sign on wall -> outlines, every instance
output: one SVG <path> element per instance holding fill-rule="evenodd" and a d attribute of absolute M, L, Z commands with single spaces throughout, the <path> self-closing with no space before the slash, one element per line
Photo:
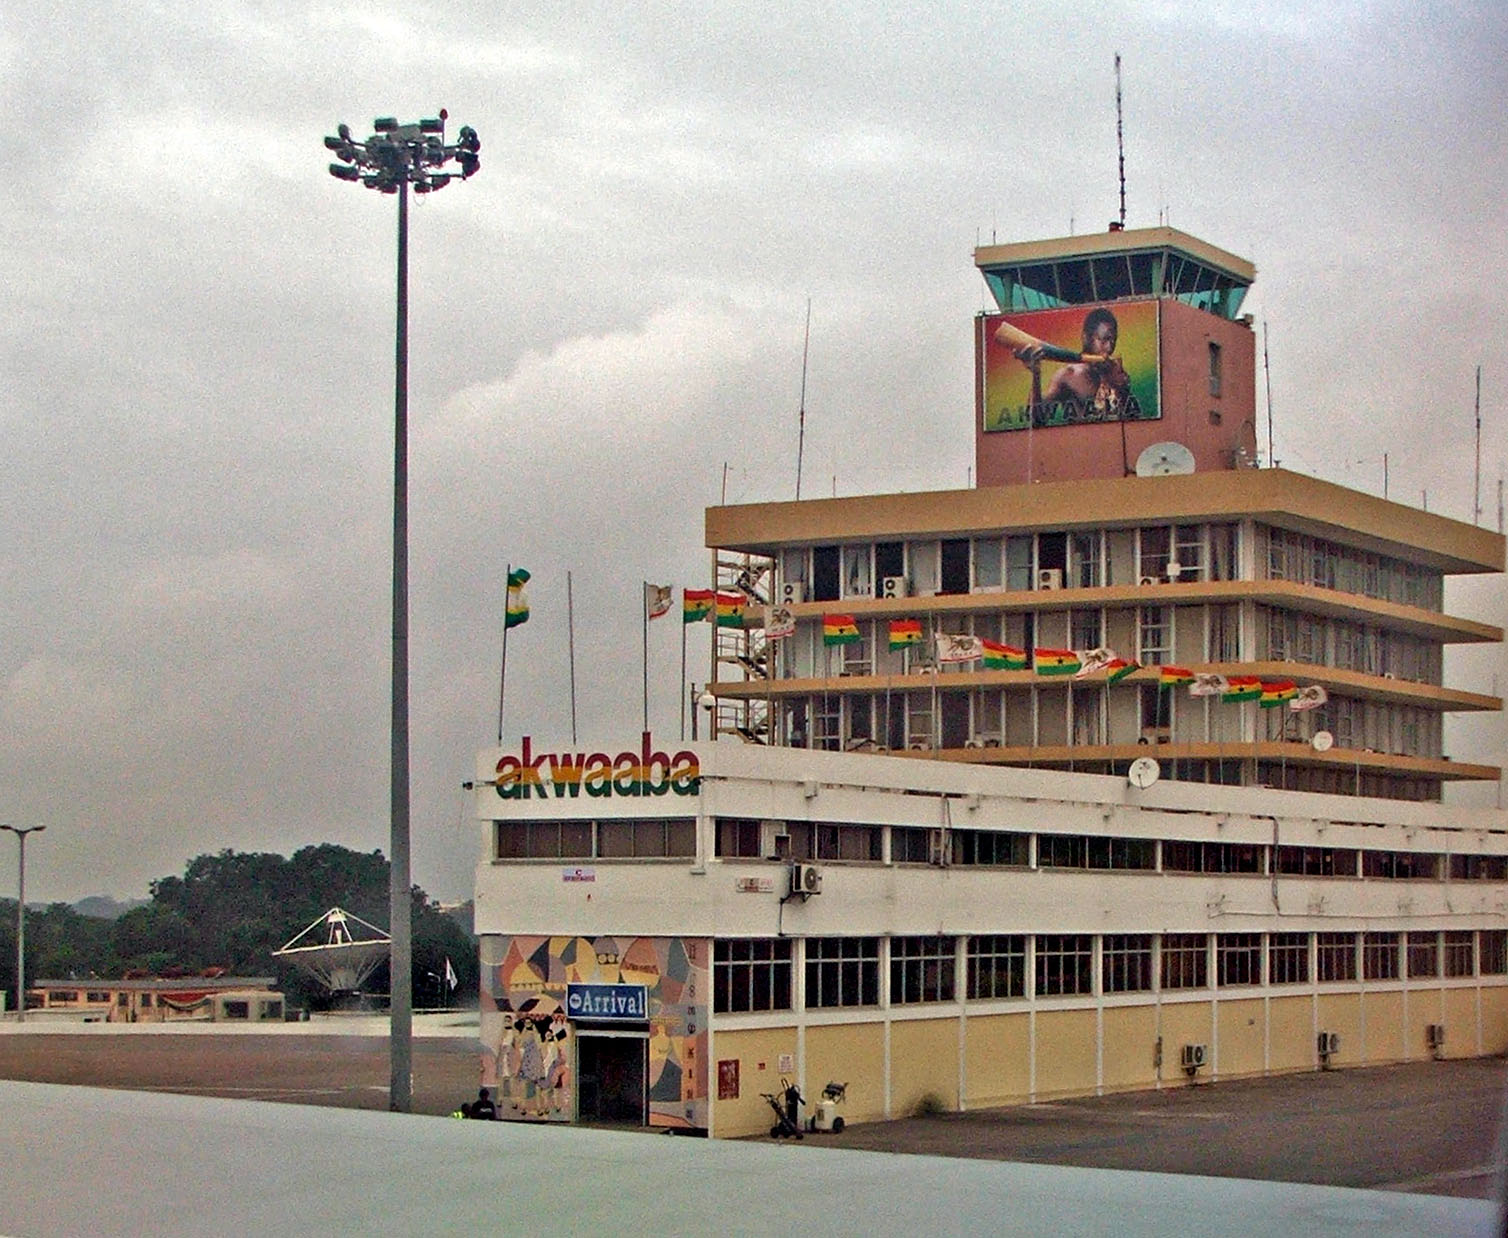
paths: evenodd
<path fill-rule="evenodd" d="M 560 799 L 616 797 L 689 796 L 698 793 L 700 782 L 699 759 L 688 749 L 671 754 L 655 748 L 650 731 L 642 733 L 639 749 L 619 752 L 535 752 L 531 736 L 523 737 L 519 754 L 504 754 L 496 764 L 495 790 L 502 799 Z"/>
<path fill-rule="evenodd" d="M 983 428 L 986 432 L 1098 423 L 1160 419 L 1158 348 L 1158 306 L 1155 299 L 981 316 L 976 344 L 982 388 Z"/>
<path fill-rule="evenodd" d="M 648 1018 L 646 986 L 631 984 L 584 984 L 570 983 L 567 987 L 566 1014 L 574 1020 L 645 1022 Z"/>

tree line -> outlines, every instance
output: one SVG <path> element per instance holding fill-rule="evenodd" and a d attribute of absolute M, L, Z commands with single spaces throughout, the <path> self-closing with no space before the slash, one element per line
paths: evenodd
<path fill-rule="evenodd" d="M 68 903 L 54 903 L 40 909 L 27 905 L 24 968 L 28 986 L 41 979 L 113 979 L 134 973 L 158 976 L 195 975 L 215 966 L 241 976 L 274 976 L 292 1008 L 325 1008 L 329 997 L 317 981 L 271 955 L 335 905 L 384 929 L 389 920 L 389 862 L 380 850 L 364 853 L 329 843 L 302 847 L 291 856 L 226 850 L 190 859 L 182 876 L 163 877 L 150 883 L 150 900 L 111 920 L 84 916 Z M 471 934 L 416 885 L 412 889 L 412 987 L 416 1006 L 472 1002 L 477 991 L 478 961 Z M 0 899 L 0 987 L 13 996 L 16 988 L 16 901 Z M 370 993 L 388 990 L 385 963 L 364 986 Z M 445 981 L 447 960 L 458 982 L 453 992 Z"/>

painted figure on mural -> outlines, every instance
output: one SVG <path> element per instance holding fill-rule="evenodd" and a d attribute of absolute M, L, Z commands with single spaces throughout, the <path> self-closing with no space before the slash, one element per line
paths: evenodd
<path fill-rule="evenodd" d="M 1096 359 L 1063 364 L 1044 391 L 1041 384 L 1041 365 L 1046 347 L 1040 342 L 1017 349 L 1014 354 L 1032 371 L 1031 410 L 1034 425 L 1088 422 L 1120 421 L 1135 415 L 1129 377 L 1115 353 L 1120 327 L 1112 311 L 1098 306 L 1087 313 L 1082 327 L 1082 355 Z"/>

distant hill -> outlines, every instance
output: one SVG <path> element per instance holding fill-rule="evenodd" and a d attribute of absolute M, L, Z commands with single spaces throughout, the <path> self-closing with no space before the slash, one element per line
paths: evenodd
<path fill-rule="evenodd" d="M 121 902 L 107 896 L 90 896 L 72 904 L 74 911 L 83 916 L 98 919 L 115 920 L 130 910 L 149 904 L 149 899 L 132 899 Z"/>

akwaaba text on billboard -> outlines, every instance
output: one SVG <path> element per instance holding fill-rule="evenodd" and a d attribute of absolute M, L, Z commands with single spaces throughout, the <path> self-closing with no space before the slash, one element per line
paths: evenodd
<path fill-rule="evenodd" d="M 495 786 L 499 797 L 508 799 L 630 796 L 695 795 L 699 789 L 700 771 L 698 756 L 686 749 L 670 754 L 654 748 L 650 731 L 642 733 L 639 751 L 605 752 L 534 752 L 531 737 L 523 737 L 519 755 L 506 754 L 497 762 Z"/>
<path fill-rule="evenodd" d="M 1160 418 L 1158 304 L 1154 299 L 979 316 L 976 346 L 983 428 L 987 432 L 1101 423 L 1153 420 Z"/>

